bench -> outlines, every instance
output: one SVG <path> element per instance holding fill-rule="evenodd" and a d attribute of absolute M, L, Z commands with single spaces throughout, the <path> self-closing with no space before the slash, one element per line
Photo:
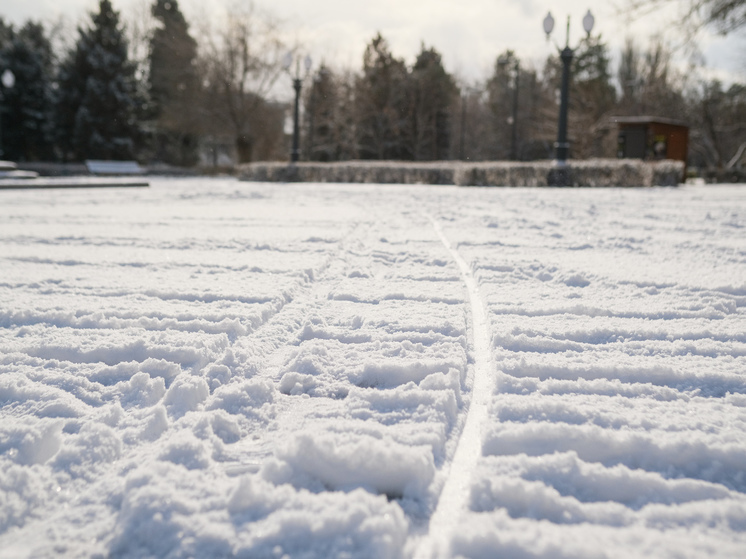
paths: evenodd
<path fill-rule="evenodd" d="M 135 161 L 119 161 L 97 160 L 88 160 L 85 162 L 89 173 L 96 175 L 137 175 L 144 174 L 145 170 Z"/>

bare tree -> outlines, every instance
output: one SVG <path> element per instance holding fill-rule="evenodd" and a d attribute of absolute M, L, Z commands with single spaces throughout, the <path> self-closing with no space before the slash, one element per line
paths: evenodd
<path fill-rule="evenodd" d="M 141 84 L 146 88 L 150 53 L 150 41 L 156 22 L 151 13 L 150 0 L 135 0 L 122 14 L 123 26 L 128 42 L 130 60 L 136 65 L 136 76 Z"/>
<path fill-rule="evenodd" d="M 690 144 L 690 152 L 693 157 L 695 165 L 721 170 L 727 167 L 736 166 L 743 152 L 741 146 L 746 143 L 746 86 L 736 83 L 725 90 L 719 81 L 703 82 L 700 87 L 691 93 L 689 117 L 692 125 Z"/>
<path fill-rule="evenodd" d="M 621 95 L 619 99 L 618 108 L 626 114 L 636 110 L 640 100 L 640 95 L 643 83 L 643 67 L 640 50 L 631 37 L 627 37 L 623 48 L 617 73 L 617 77 L 619 88 Z"/>
<path fill-rule="evenodd" d="M 617 79 L 621 96 L 615 110 L 618 115 L 651 115 L 679 119 L 684 119 L 687 111 L 683 94 L 687 86 L 687 74 L 677 71 L 671 63 L 673 52 L 672 48 L 659 37 L 653 39 L 645 49 L 641 49 L 632 39 L 628 37 L 622 51 L 620 64 L 617 74 Z"/>
<path fill-rule="evenodd" d="M 673 5 L 678 5 L 682 12 L 681 22 L 683 22 L 685 30 L 692 36 L 699 30 L 703 28 L 713 29 L 719 33 L 725 35 L 740 29 L 746 26 L 746 0 L 629 0 L 625 10 L 634 17 L 642 16 L 666 6 Z"/>
<path fill-rule="evenodd" d="M 278 133 L 276 118 L 268 118 L 270 114 L 277 115 L 277 106 L 267 101 L 273 86 L 282 72 L 282 59 L 287 49 L 281 38 L 278 22 L 268 14 L 260 13 L 251 2 L 246 6 L 235 6 L 229 9 L 224 19 L 216 28 L 209 25 L 203 26 L 201 33 L 202 52 L 200 58 L 205 98 L 202 104 L 205 120 L 205 133 L 216 135 L 228 130 L 233 137 L 239 162 L 251 161 L 257 151 L 273 151 L 265 146 L 261 148 L 257 145 L 263 142 L 282 143 L 281 125 Z"/>

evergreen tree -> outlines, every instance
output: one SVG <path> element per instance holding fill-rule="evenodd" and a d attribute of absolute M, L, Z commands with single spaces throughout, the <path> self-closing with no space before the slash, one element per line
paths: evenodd
<path fill-rule="evenodd" d="M 549 157 L 556 133 L 556 124 L 557 114 L 554 102 L 547 102 L 535 70 L 521 63 L 513 50 L 507 50 L 496 58 L 492 76 L 486 84 L 491 133 L 488 142 L 491 158 L 507 159 L 513 156 L 519 160 L 529 160 Z M 515 153 L 513 153 L 513 144 L 515 140 Z"/>
<path fill-rule="evenodd" d="M 331 161 L 338 160 L 339 144 L 337 120 L 337 114 L 339 106 L 335 77 L 332 71 L 323 64 L 315 75 L 305 99 L 305 112 L 307 116 L 307 132 L 305 140 L 308 159 L 314 161 Z"/>
<path fill-rule="evenodd" d="M 179 9 L 177 0 L 157 0 L 152 8 L 152 13 L 159 23 L 152 36 L 150 46 L 149 94 L 157 130 L 155 139 L 155 157 L 167 163 L 185 166 L 192 166 L 198 162 L 198 112 L 196 108 L 198 101 L 199 79 L 196 67 L 197 51 L 197 42 L 190 36 L 187 22 Z"/>
<path fill-rule="evenodd" d="M 65 158 L 71 156 L 75 159 L 130 159 L 134 157 L 138 128 L 136 113 L 138 103 L 134 78 L 135 69 L 128 57 L 127 44 L 119 24 L 119 13 L 113 10 L 109 0 L 100 0 L 98 13 L 92 14 L 92 28 L 79 28 L 79 37 L 75 47 L 61 67 L 59 76 L 58 127 L 60 142 Z"/>
<path fill-rule="evenodd" d="M 3 157 L 16 161 L 50 160 L 54 158 L 52 117 L 51 108 L 53 103 L 52 90 L 52 68 L 53 64 L 52 49 L 42 25 L 34 22 L 28 22 L 17 32 L 8 27 L 3 34 L 7 37 L 0 49 L 1 67 L 5 70 L 10 70 L 15 78 L 15 82 L 12 88 L 3 88 L 2 142 Z"/>
<path fill-rule="evenodd" d="M 602 41 L 601 35 L 592 35 L 582 40 L 573 60 L 572 71 L 573 80 L 570 100 L 575 122 L 575 146 L 578 154 L 587 157 L 601 157 L 608 151 L 608 146 L 616 141 L 616 130 L 608 126 L 608 117 L 615 112 L 616 102 L 616 90 L 611 82 L 610 57 L 607 44 Z"/>
<path fill-rule="evenodd" d="M 314 161 L 338 161 L 355 159 L 357 155 L 355 148 L 355 97 L 356 77 L 351 71 L 335 73 L 323 63 L 312 79 L 310 87 L 305 89 L 305 101 L 306 129 L 304 144 L 308 159 Z"/>
<path fill-rule="evenodd" d="M 13 28 L 12 24 L 6 23 L 4 19 L 0 15 L 0 49 L 4 48 L 9 42 L 12 38 L 13 32 Z"/>
<path fill-rule="evenodd" d="M 489 107 L 490 117 L 491 136 L 490 141 L 492 158 L 500 160 L 509 159 L 512 145 L 512 108 L 515 101 L 515 94 L 516 76 L 512 74 L 516 68 L 520 68 L 520 62 L 513 50 L 507 50 L 495 59 L 492 75 L 486 84 L 487 94 L 487 102 Z M 520 75 L 517 82 L 520 88 Z"/>
<path fill-rule="evenodd" d="M 603 113 L 613 106 L 616 100 L 616 92 L 611 82 L 610 63 L 610 57 L 607 44 L 602 41 L 601 35 L 592 36 L 583 39 L 580 46 L 576 51 L 572 67 L 573 84 L 575 88 L 576 97 L 580 105 L 585 104 L 584 110 L 590 108 L 599 113 Z"/>
<path fill-rule="evenodd" d="M 356 101 L 357 141 L 359 157 L 363 159 L 412 159 L 409 119 L 411 112 L 410 89 L 407 84 L 409 76 L 404 61 L 396 58 L 389 51 L 388 43 L 379 33 L 367 47 L 364 56 L 363 72 L 357 82 Z"/>
<path fill-rule="evenodd" d="M 448 157 L 450 142 L 451 127 L 449 110 L 458 93 L 454 80 L 444 69 L 441 56 L 434 48 L 426 49 L 423 44 L 411 73 L 411 79 L 413 90 L 412 135 L 414 142 L 412 152 L 416 160 L 442 160 Z"/>

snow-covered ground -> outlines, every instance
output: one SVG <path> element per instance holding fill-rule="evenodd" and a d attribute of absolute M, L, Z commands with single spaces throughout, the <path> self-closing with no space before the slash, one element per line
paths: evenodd
<path fill-rule="evenodd" d="M 153 180 L 150 190 L 0 191 L 0 557 L 317 558 L 457 557 L 742 557 L 746 555 L 746 187 L 718 186 L 669 189 L 460 189 L 453 187 L 255 184 L 223 180 Z"/>

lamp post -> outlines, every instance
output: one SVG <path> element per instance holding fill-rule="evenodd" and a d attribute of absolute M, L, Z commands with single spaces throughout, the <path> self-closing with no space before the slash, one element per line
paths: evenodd
<path fill-rule="evenodd" d="M 459 157 L 460 160 L 465 160 L 465 145 L 467 121 L 467 113 L 469 97 L 473 91 L 472 87 L 464 86 L 461 92 L 460 101 L 461 106 L 460 125 L 460 134 Z"/>
<path fill-rule="evenodd" d="M 518 160 L 517 143 L 517 126 L 518 114 L 519 92 L 520 61 L 516 58 L 513 61 L 513 69 L 515 73 L 514 82 L 514 94 L 512 112 L 511 143 L 511 160 Z M 502 56 L 498 59 L 498 63 L 502 66 L 507 66 L 510 62 L 510 57 L 506 56 Z"/>
<path fill-rule="evenodd" d="M 15 85 L 16 79 L 14 73 L 10 69 L 6 69 L 0 77 L 0 83 L 2 83 L 3 91 L 12 89 Z M 4 143 L 2 135 L 2 114 L 4 111 L 2 104 L 5 100 L 4 94 L 0 96 L 0 156 L 4 155 Z"/>
<path fill-rule="evenodd" d="M 462 162 L 465 158 L 465 133 L 467 110 L 468 94 L 468 90 L 461 93 L 461 110 L 460 133 L 460 142 L 459 157 Z"/>
<path fill-rule="evenodd" d="M 293 53 L 289 52 L 285 57 L 283 61 L 283 69 L 290 74 L 293 79 L 293 86 L 295 91 L 294 112 L 293 137 L 291 155 L 291 162 L 294 163 L 298 162 L 300 153 L 299 106 L 300 96 L 303 78 L 309 73 L 312 65 L 312 60 L 309 55 L 305 56 L 303 62 L 305 70 L 305 74 L 301 77 L 300 62 L 300 57 L 294 57 Z M 291 74 L 291 68 L 294 58 L 296 63 L 295 73 Z"/>
<path fill-rule="evenodd" d="M 558 138 L 555 145 L 557 164 L 561 166 L 565 165 L 569 151 L 569 143 L 567 139 L 567 130 L 570 72 L 570 67 L 574 54 L 574 50 L 569 47 L 569 40 L 570 18 L 568 15 L 566 42 L 564 49 L 558 49 L 563 65 L 563 69 L 561 87 L 561 96 L 558 127 Z M 593 29 L 595 20 L 589 9 L 583 19 L 583 27 L 588 37 Z M 543 22 L 543 26 L 548 40 L 554 27 L 554 19 L 549 12 Z"/>

